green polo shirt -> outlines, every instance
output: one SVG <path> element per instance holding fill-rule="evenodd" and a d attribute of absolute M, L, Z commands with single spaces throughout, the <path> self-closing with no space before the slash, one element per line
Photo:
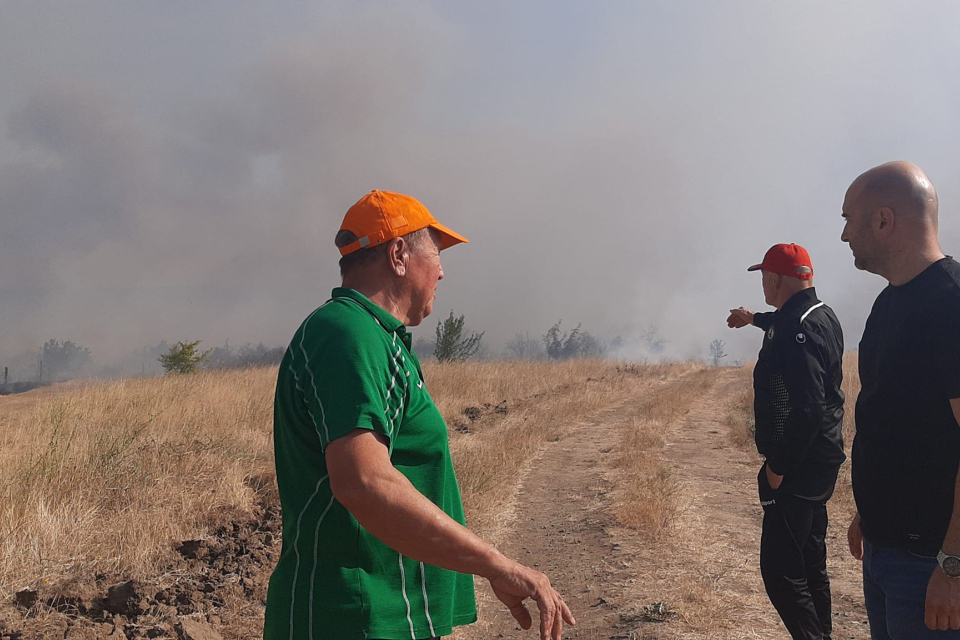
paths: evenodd
<path fill-rule="evenodd" d="M 402 323 L 354 289 L 336 288 L 330 300 L 307 317 L 294 336 L 280 365 L 275 395 L 274 424 L 275 463 L 283 516 L 283 542 L 280 558 L 269 584 L 264 632 L 264 640 L 317 640 L 420 639 L 449 634 L 454 626 L 475 622 L 476 616 L 472 577 L 407 558 L 370 535 L 331 494 L 323 449 L 331 441 L 357 428 L 370 429 L 387 437 L 391 462 L 416 488 L 458 523 L 464 523 L 462 504 L 449 453 L 446 425 L 425 387 L 419 363 L 411 348 L 411 337 Z"/>

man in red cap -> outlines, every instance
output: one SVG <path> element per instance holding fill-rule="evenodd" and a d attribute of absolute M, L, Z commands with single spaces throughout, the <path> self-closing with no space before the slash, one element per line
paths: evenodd
<path fill-rule="evenodd" d="M 827 502 L 833 492 L 840 465 L 845 460 L 841 430 L 844 396 L 841 390 L 843 339 L 840 325 L 833 311 L 817 298 L 813 283 L 813 268 L 807 251 L 797 244 L 778 244 L 768 250 L 762 262 L 747 269 L 761 272 L 765 302 L 778 310 L 757 314 L 743 307 L 731 310 L 726 324 L 735 329 L 751 324 L 766 331 L 754 372 L 755 439 L 758 450 L 766 459 L 758 475 L 760 502 L 764 510 L 760 555 L 761 574 L 769 597 L 793 640 L 829 640 L 832 631 L 830 590 L 826 567 Z"/>
<path fill-rule="evenodd" d="M 437 638 L 476 620 L 472 573 L 486 578 L 497 596 L 525 630 L 533 624 L 523 600 L 534 599 L 540 611 L 540 639 L 559 640 L 563 623 L 574 624 L 570 611 L 544 574 L 513 561 L 465 528 L 461 500 L 450 457 L 446 426 L 426 387 L 407 327 L 416 326 L 431 312 L 437 284 L 443 276 L 439 252 L 467 239 L 439 223 L 416 198 L 374 189 L 348 210 L 336 238 L 343 285 L 298 328 L 279 367 L 274 410 L 274 438 L 277 479 L 283 514 L 283 547 L 269 585 L 264 630 L 264 639 L 410 640 Z"/>

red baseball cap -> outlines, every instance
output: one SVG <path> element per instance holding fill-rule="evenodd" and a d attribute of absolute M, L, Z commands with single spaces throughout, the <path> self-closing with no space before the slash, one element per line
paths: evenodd
<path fill-rule="evenodd" d="M 804 280 L 811 279 L 813 275 L 812 263 L 808 253 L 801 245 L 791 244 L 777 244 L 770 248 L 766 253 L 761 263 L 751 266 L 746 270 L 751 271 L 762 270 Z"/>
<path fill-rule="evenodd" d="M 385 190 L 373 190 L 365 195 L 346 212 L 340 229 L 352 231 L 359 239 L 340 248 L 341 255 L 346 255 L 360 249 L 381 244 L 391 239 L 405 235 L 426 227 L 431 227 L 439 232 L 441 240 L 441 250 L 462 242 L 468 242 L 465 237 L 440 224 L 420 202 L 411 196 Z"/>

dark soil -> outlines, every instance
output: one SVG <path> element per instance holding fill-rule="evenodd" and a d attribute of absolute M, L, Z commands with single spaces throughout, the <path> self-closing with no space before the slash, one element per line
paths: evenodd
<path fill-rule="evenodd" d="M 278 506 L 261 508 L 259 516 L 233 521 L 216 528 L 205 539 L 180 541 L 175 547 L 177 557 L 160 577 L 142 581 L 125 579 L 121 576 L 93 576 L 51 589 L 26 589 L 17 593 L 12 603 L 0 605 L 0 640 L 25 640 L 37 638 L 62 638 L 75 640 L 176 638 L 180 640 L 213 640 L 225 638 L 259 638 L 267 582 L 280 550 L 280 520 Z"/>

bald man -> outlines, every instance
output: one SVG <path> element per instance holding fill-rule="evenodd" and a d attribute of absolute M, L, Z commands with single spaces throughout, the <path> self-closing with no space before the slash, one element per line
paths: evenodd
<path fill-rule="evenodd" d="M 852 454 L 852 480 L 857 509 L 847 533 L 851 554 L 862 560 L 865 601 L 873 640 L 960 639 L 960 493 L 957 489 L 960 450 L 960 264 L 942 253 L 938 241 L 938 199 L 932 183 L 920 168 L 908 162 L 891 162 L 866 171 L 849 186 L 843 205 L 844 228 L 841 239 L 850 245 L 856 267 L 884 277 L 890 283 L 879 295 L 868 318 L 859 349 L 860 392 L 856 405 L 856 431 Z"/>

